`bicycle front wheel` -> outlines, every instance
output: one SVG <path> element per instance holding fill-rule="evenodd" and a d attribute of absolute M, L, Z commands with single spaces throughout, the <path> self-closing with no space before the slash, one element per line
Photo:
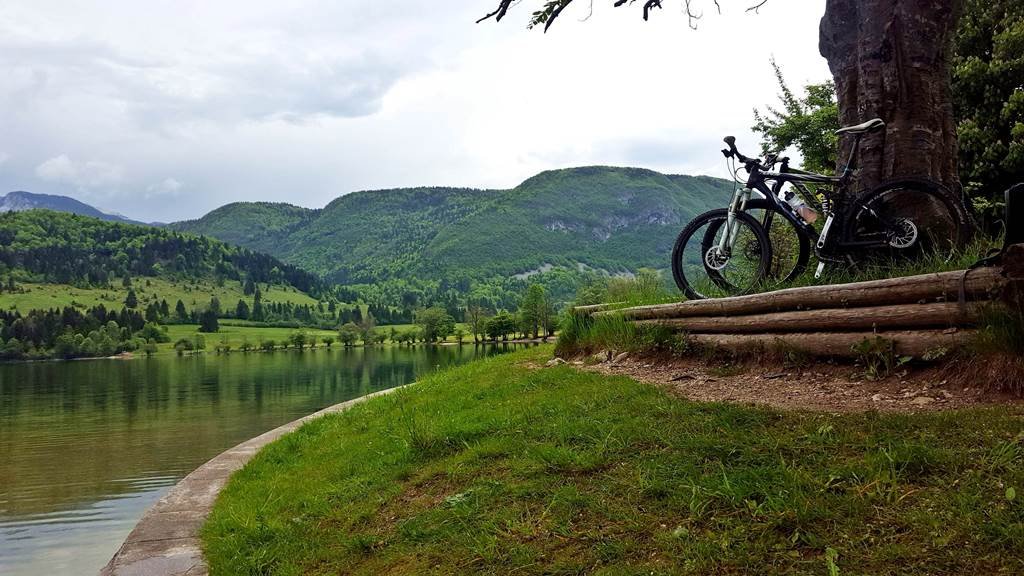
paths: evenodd
<path fill-rule="evenodd" d="M 737 212 L 731 229 L 727 224 L 729 215 L 727 210 L 719 209 L 702 214 L 689 223 L 680 234 L 675 244 L 672 255 L 672 270 L 676 284 L 689 299 L 705 299 L 747 294 L 756 290 L 764 279 L 772 260 L 771 242 L 760 224 L 750 215 Z"/>
<path fill-rule="evenodd" d="M 789 284 L 805 271 L 811 254 L 811 240 L 800 229 L 782 214 L 767 200 L 760 198 L 753 198 L 746 203 L 745 212 L 754 217 L 762 226 L 771 243 L 772 258 L 763 283 L 766 289 L 775 289 Z"/>

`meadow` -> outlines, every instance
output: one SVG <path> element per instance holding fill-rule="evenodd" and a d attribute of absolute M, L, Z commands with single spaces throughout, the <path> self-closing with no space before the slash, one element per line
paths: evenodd
<path fill-rule="evenodd" d="M 544 346 L 429 375 L 416 385 L 312 422 L 266 448 L 229 481 L 202 532 L 205 555 L 214 574 L 450 574 L 473 573 L 569 574 L 905 574 L 1020 573 L 1024 568 L 1024 504 L 1016 493 L 1024 487 L 1024 440 L 1019 407 L 908 415 L 787 412 L 749 406 L 685 401 L 628 378 L 598 375 L 566 365 L 542 369 L 552 350 Z"/>
<path fill-rule="evenodd" d="M 163 278 L 135 277 L 130 288 L 123 286 L 119 282 L 110 288 L 85 288 L 62 284 L 18 284 L 18 290 L 14 292 L 5 291 L 0 294 L 0 308 L 25 312 L 32 309 L 62 308 L 68 306 L 88 308 L 102 304 L 106 308 L 119 310 L 123 307 L 130 289 L 134 289 L 139 303 L 138 308 L 143 309 L 152 302 L 166 300 L 172 313 L 177 301 L 181 300 L 188 310 L 200 309 L 208 305 L 212 297 L 217 296 L 224 310 L 233 309 L 239 300 L 244 300 L 251 306 L 253 297 L 244 294 L 240 282 L 228 281 L 220 285 L 210 282 L 176 281 Z M 317 301 L 304 293 L 289 287 L 271 285 L 267 287 L 261 286 L 263 302 L 267 304 L 273 302 L 315 306 Z"/>

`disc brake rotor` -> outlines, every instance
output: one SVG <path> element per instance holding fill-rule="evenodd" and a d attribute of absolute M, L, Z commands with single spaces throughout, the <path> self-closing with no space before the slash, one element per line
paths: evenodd
<path fill-rule="evenodd" d="M 705 265 L 709 268 L 713 270 L 719 271 L 723 270 L 728 263 L 729 257 L 723 254 L 716 245 L 715 247 L 709 249 L 706 253 L 704 259 Z"/>
<path fill-rule="evenodd" d="M 888 235 L 889 245 L 894 248 L 901 249 L 912 247 L 917 240 L 919 235 L 917 226 L 911 219 L 904 218 L 896 222 L 894 229 L 890 231 Z"/>

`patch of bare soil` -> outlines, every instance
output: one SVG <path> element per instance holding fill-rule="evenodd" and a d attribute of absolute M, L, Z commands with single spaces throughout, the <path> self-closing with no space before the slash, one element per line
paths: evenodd
<path fill-rule="evenodd" d="M 691 400 L 756 404 L 785 409 L 798 409 L 831 412 L 856 412 L 871 411 L 905 413 L 947 410 L 996 405 L 1013 405 L 1024 409 L 1024 399 L 1010 394 L 991 390 L 987 383 L 963 377 L 954 365 L 907 368 L 881 380 L 868 380 L 857 366 L 822 363 L 799 369 L 748 362 L 729 366 L 713 366 L 699 359 L 670 359 L 632 358 L 620 356 L 614 360 L 596 363 L 577 361 L 572 363 L 582 369 L 610 375 L 622 375 L 663 387 L 672 393 Z"/>

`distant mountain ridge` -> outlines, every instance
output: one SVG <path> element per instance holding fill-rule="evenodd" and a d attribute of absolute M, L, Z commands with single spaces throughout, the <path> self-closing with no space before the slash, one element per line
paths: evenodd
<path fill-rule="evenodd" d="M 668 256 L 677 233 L 692 217 L 710 208 L 725 206 L 733 183 L 708 176 L 667 175 L 644 169 L 594 166 L 542 172 L 509 191 L 430 187 L 356 192 L 341 196 L 322 209 L 309 209 L 281 203 L 234 203 L 220 207 L 200 219 L 169 224 L 172 229 L 206 235 L 268 253 L 284 261 L 343 284 L 373 283 L 381 280 L 413 278 L 457 283 L 472 278 L 509 277 L 552 266 L 566 269 L 595 268 L 613 272 L 635 271 L 639 267 L 668 268 Z"/>
<path fill-rule="evenodd" d="M 43 209 L 76 214 L 92 217 L 107 221 L 134 224 L 145 224 L 120 215 L 108 213 L 68 196 L 35 193 L 24 191 L 14 191 L 0 197 L 0 212 L 20 212 L 35 209 Z"/>

